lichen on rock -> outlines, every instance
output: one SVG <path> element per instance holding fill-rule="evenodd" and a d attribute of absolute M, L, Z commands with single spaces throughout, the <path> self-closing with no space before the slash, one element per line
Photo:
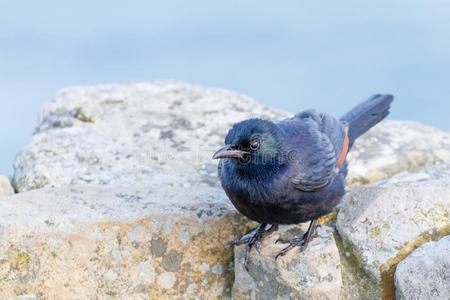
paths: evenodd
<path fill-rule="evenodd" d="M 354 188 L 346 198 L 337 218 L 337 229 L 345 244 L 355 256 L 360 264 L 374 280 L 380 289 L 381 294 L 384 299 L 392 299 L 395 293 L 394 282 L 394 274 L 398 263 L 407 257 L 414 249 L 431 240 L 435 240 L 450 233 L 450 181 L 448 175 L 450 171 L 450 166 L 443 164 L 412 172 L 402 173 L 384 181 L 372 185 Z"/>
<path fill-rule="evenodd" d="M 350 163 L 347 181 L 348 185 L 356 185 L 372 183 L 382 179 L 388 178 L 398 173 L 422 168 L 440 162 L 450 162 L 450 134 L 446 132 L 416 122 L 408 121 L 389 121 L 391 120 L 380 123 L 370 130 L 360 138 L 356 142 L 349 154 L 348 160 Z"/>
<path fill-rule="evenodd" d="M 234 275 L 229 266 L 233 256 L 233 249 L 226 246 L 246 232 L 252 224 L 237 214 L 223 196 L 214 188 L 182 188 L 149 186 L 145 187 L 72 186 L 42 189 L 19 194 L 0 202 L 0 277 L 0 298 L 13 298 L 22 293 L 37 293 L 45 298 L 73 298 L 88 299 L 107 294 L 120 298 L 145 298 L 171 299 L 179 297 L 189 290 L 190 295 L 204 299 L 214 297 L 223 297 L 227 295 L 232 284 Z M 201 213 L 206 207 L 211 213 Z"/>
<path fill-rule="evenodd" d="M 54 100 L 46 105 L 41 112 L 36 131 L 29 145 L 25 147 L 17 157 L 14 165 L 15 171 L 14 182 L 19 192 L 51 186 L 55 187 L 67 184 L 130 185 L 148 182 L 158 182 L 162 184 L 183 186 L 190 185 L 217 185 L 216 174 L 216 162 L 211 161 L 211 154 L 217 146 L 221 144 L 228 128 L 236 121 L 256 116 L 271 119 L 288 115 L 267 107 L 247 97 L 220 89 L 203 88 L 172 81 L 163 82 L 67 88 L 59 92 Z"/>
<path fill-rule="evenodd" d="M 433 299 L 450 299 L 450 236 L 447 236 L 437 241 L 426 243 L 414 251 L 398 265 L 395 274 L 395 279 L 396 295 L 398 300 Z"/>

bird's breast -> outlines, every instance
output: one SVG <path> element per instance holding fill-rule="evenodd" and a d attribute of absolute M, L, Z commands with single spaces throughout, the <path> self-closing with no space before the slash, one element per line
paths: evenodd
<path fill-rule="evenodd" d="M 344 188 L 343 179 L 337 177 L 332 184 L 321 190 L 316 192 L 303 192 L 295 189 L 288 173 L 284 173 L 266 178 L 248 176 L 244 177 L 234 173 L 230 173 L 231 170 L 225 166 L 222 166 L 220 177 L 222 185 L 227 195 L 232 203 L 240 213 L 257 222 L 273 224 L 294 224 L 307 221 L 321 216 L 331 211 L 337 205 L 344 194 Z"/>

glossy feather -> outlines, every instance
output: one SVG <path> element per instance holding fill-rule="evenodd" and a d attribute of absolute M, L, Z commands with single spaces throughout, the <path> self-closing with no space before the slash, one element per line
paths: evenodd
<path fill-rule="evenodd" d="M 344 145 L 344 140 L 348 131 L 351 145 L 362 134 L 380 121 L 388 114 L 393 97 L 376 95 L 356 107 L 339 120 L 327 114 L 309 110 L 300 113 L 291 118 L 279 121 L 270 121 L 258 119 L 245 120 L 234 125 L 230 130 L 225 140 L 226 144 L 244 148 L 251 153 L 245 161 L 234 159 L 222 159 L 219 164 L 219 175 L 223 188 L 237 210 L 251 219 L 262 223 L 277 224 L 293 224 L 315 219 L 333 210 L 345 194 L 345 178 L 347 174 L 347 161 L 340 166 L 338 162 Z M 260 149 L 254 151 L 249 149 L 247 145 L 254 136 L 260 137 L 262 141 Z"/>

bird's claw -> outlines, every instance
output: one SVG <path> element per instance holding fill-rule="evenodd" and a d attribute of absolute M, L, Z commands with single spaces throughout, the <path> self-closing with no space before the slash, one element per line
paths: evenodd
<path fill-rule="evenodd" d="M 268 229 L 266 229 L 266 224 L 262 224 L 256 229 L 249 233 L 244 236 L 239 240 L 233 243 L 237 245 L 247 244 L 244 250 L 244 267 L 248 272 L 248 260 L 249 254 L 254 247 L 258 252 L 260 251 L 261 239 L 277 229 L 278 227 L 277 225 L 273 225 Z"/>
<path fill-rule="evenodd" d="M 294 238 L 291 240 L 283 240 L 281 239 L 277 240 L 277 242 L 286 244 L 286 243 L 290 244 L 288 246 L 284 248 L 275 256 L 275 260 L 277 260 L 280 256 L 284 256 L 288 251 L 295 247 L 300 245 L 301 246 L 300 251 L 302 252 L 307 248 L 303 246 L 305 241 L 304 238 Z"/>
<path fill-rule="evenodd" d="M 321 225 L 316 225 L 316 220 L 313 220 L 310 224 L 310 225 L 306 233 L 300 238 L 296 237 L 291 240 L 278 239 L 275 243 L 288 243 L 289 245 L 283 249 L 275 256 L 275 260 L 277 260 L 280 256 L 284 256 L 288 251 L 297 246 L 300 246 L 300 252 L 304 252 L 306 249 L 310 241 L 314 238 L 318 236 L 317 227 Z"/>
<path fill-rule="evenodd" d="M 287 244 L 285 243 L 290 243 L 290 240 L 282 239 L 280 238 L 275 241 L 276 245 L 278 243 Z"/>
<path fill-rule="evenodd" d="M 251 240 L 245 236 L 243 237 L 242 238 L 231 243 L 233 246 L 237 246 L 248 243 Z"/>

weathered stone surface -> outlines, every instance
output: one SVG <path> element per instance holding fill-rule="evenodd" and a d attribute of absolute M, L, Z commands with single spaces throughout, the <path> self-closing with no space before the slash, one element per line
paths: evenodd
<path fill-rule="evenodd" d="M 210 299 L 229 295 L 233 279 L 233 271 L 230 267 L 233 255 L 232 247 L 226 246 L 249 230 L 248 222 L 236 214 L 222 193 L 211 187 L 183 187 L 157 186 L 151 184 L 145 187 L 125 187 L 73 186 L 42 189 L 14 195 L 0 202 L 0 299 L 13 299 L 17 296 L 34 295 L 40 299 Z"/>
<path fill-rule="evenodd" d="M 303 234 L 307 224 L 303 224 L 303 230 L 300 230 L 300 226 L 289 226 L 283 227 L 277 232 L 264 239 L 259 251 L 255 250 L 250 253 L 248 272 L 243 268 L 243 258 L 244 246 L 235 247 L 235 282 L 233 288 L 233 299 L 338 299 L 342 286 L 342 282 L 339 253 L 334 240 L 332 228 L 325 226 L 318 228 L 319 236 L 312 240 L 305 252 L 300 253 L 298 249 L 294 249 L 275 261 L 274 256 L 287 245 L 274 243 L 279 237 L 288 238 L 298 235 Z"/>
<path fill-rule="evenodd" d="M 372 277 L 368 276 L 367 272 L 362 268 L 358 260 L 343 244 L 338 234 L 335 234 L 335 238 L 341 257 L 341 263 L 343 287 L 341 293 L 340 299 L 345 300 L 357 300 L 361 299 L 368 300 L 377 300 L 381 298 L 379 286 L 376 283 Z"/>
<path fill-rule="evenodd" d="M 6 280 L 1 281 L 0 289 L 7 298 L 22 294 L 23 298 L 34 296 L 88 298 L 94 295 L 116 298 L 156 296 L 199 298 L 228 295 L 232 281 L 232 250 L 223 246 L 248 228 L 248 221 L 238 216 L 225 197 L 216 177 L 216 162 L 211 161 L 211 154 L 221 144 L 228 129 L 234 122 L 251 117 L 277 119 L 289 115 L 264 106 L 244 96 L 223 90 L 192 86 L 179 82 L 165 81 L 161 82 L 67 88 L 61 91 L 41 112 L 36 131 L 29 145 L 17 156 L 13 183 L 19 192 L 30 192 L 6 198 L 0 209 L 0 231 L 2 238 L 0 250 L 0 273 Z M 387 121 L 377 126 L 357 142 L 350 155 L 349 184 L 368 183 L 402 171 L 418 168 L 450 157 L 449 134 L 412 122 Z M 325 244 L 317 253 L 331 253 L 329 259 L 314 256 L 309 263 L 300 258 L 309 254 L 283 258 L 277 265 L 268 263 L 272 245 L 262 246 L 267 255 L 255 256 L 269 274 L 300 275 L 289 268 L 290 264 L 309 269 L 306 282 L 294 282 L 281 278 L 278 283 L 292 291 L 327 297 L 349 278 L 347 268 L 343 268 L 343 279 L 334 274 L 327 286 L 315 279 L 326 277 L 336 261 L 335 243 L 328 239 L 315 241 Z M 396 186 L 395 181 L 407 182 L 406 178 L 396 176 L 387 187 L 380 186 L 367 188 L 371 196 L 364 200 L 364 190 L 355 194 L 357 206 L 368 202 L 385 203 L 393 192 L 401 201 L 395 201 L 399 211 L 404 207 L 396 202 L 408 203 L 404 199 L 422 196 L 409 186 L 417 189 L 416 173 L 405 187 Z M 372 266 L 398 252 L 395 248 L 415 237 L 410 231 L 427 228 L 419 217 L 419 225 L 407 230 L 409 235 L 384 245 Z M 347 239 L 343 234 L 345 245 L 366 245 L 361 235 Z M 373 229 L 366 223 L 350 217 L 348 226 L 354 223 L 362 232 Z M 440 175 L 427 172 L 431 190 L 443 191 L 444 187 L 433 187 Z M 363 247 L 355 253 L 356 260 L 364 261 L 367 250 Z M 431 229 L 441 225 L 442 215 L 431 215 L 437 219 Z M 370 258 L 360 269 L 373 271 Z M 235 295 L 249 289 L 235 286 Z M 413 200 L 418 212 L 423 208 L 418 200 Z M 257 276 L 248 281 L 250 286 L 259 280 Z M 142 236 L 137 242 L 133 235 Z M 380 204 L 385 211 L 387 204 Z M 245 276 L 237 270 L 237 276 Z"/>
<path fill-rule="evenodd" d="M 351 185 L 371 183 L 381 179 L 386 178 L 403 171 L 415 169 L 431 165 L 439 161 L 450 161 L 450 134 L 446 132 L 415 122 L 409 121 L 386 121 L 374 127 L 362 137 L 358 139 L 354 147 L 349 154 L 348 159 L 350 161 L 349 174 L 346 182 Z"/>
<path fill-rule="evenodd" d="M 214 150 L 223 143 L 223 138 L 230 126 L 236 121 L 250 117 L 277 118 L 285 115 L 238 94 L 219 89 L 202 88 L 171 81 L 164 82 L 67 88 L 58 93 L 55 100 L 47 104 L 41 113 L 39 123 L 31 142 L 16 158 L 14 184 L 20 192 L 48 186 L 59 186 L 67 184 L 75 184 L 126 185 L 153 182 L 174 186 L 217 185 L 216 172 L 216 162 L 212 162 L 211 157 Z"/>
<path fill-rule="evenodd" d="M 7 176 L 0 175 L 0 198 L 12 195 L 14 192 L 9 179 Z"/>
<path fill-rule="evenodd" d="M 412 252 L 406 259 L 399 263 L 395 275 L 396 294 L 398 300 L 440 299 L 445 300 L 450 299 L 450 235 L 436 242 L 429 242 Z"/>
<path fill-rule="evenodd" d="M 59 186 L 67 184 L 129 184 L 144 183 L 149 181 L 181 186 L 202 184 L 217 185 L 216 164 L 210 160 L 211 153 L 223 142 L 223 137 L 234 122 L 251 117 L 276 119 L 288 116 L 288 114 L 267 107 L 247 97 L 229 91 L 194 86 L 172 81 L 121 85 L 105 85 L 67 88 L 58 93 L 54 101 L 47 104 L 41 112 L 36 132 L 30 143 L 18 156 L 15 162 L 14 184 L 19 192 L 49 186 Z M 450 158 L 450 135 L 439 130 L 413 122 L 387 121 L 375 127 L 358 141 L 349 156 L 350 166 L 349 183 L 356 184 L 372 182 L 399 172 Z"/>
<path fill-rule="evenodd" d="M 417 247 L 430 240 L 436 239 L 450 233 L 450 167 L 446 165 L 438 165 L 415 172 L 398 174 L 392 178 L 373 185 L 354 188 L 346 198 L 337 218 L 337 229 L 345 244 L 362 266 L 381 288 L 382 296 L 389 298 L 393 297 L 393 277 L 396 265 Z"/>

